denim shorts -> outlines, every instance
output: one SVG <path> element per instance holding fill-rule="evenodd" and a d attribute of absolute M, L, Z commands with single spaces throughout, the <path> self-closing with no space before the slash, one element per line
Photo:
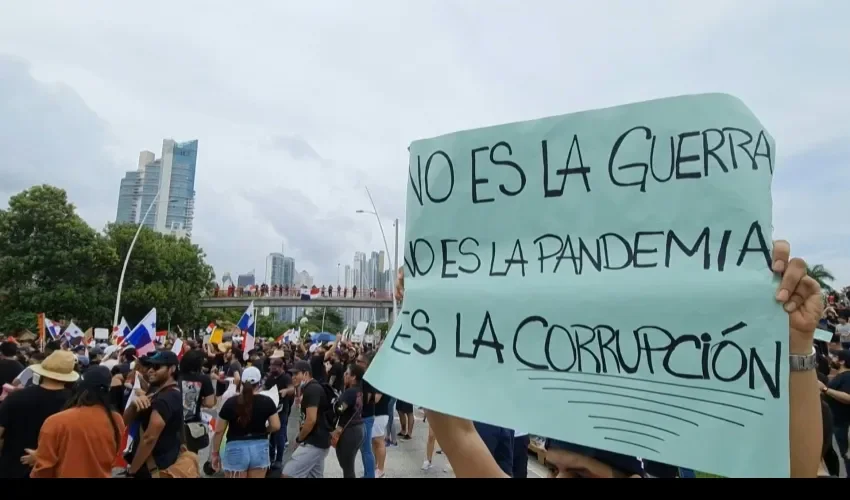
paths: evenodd
<path fill-rule="evenodd" d="M 227 441 L 225 447 L 224 452 L 221 456 L 222 467 L 224 471 L 231 472 L 242 472 L 255 469 L 268 469 L 270 465 L 269 444 L 268 439 L 256 440 L 243 440 Z"/>

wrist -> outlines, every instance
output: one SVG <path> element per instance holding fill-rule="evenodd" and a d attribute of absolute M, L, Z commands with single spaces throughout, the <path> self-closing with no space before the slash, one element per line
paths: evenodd
<path fill-rule="evenodd" d="M 789 344 L 789 354 L 792 355 L 803 356 L 807 356 L 811 354 L 813 349 L 813 340 L 809 340 L 808 342 L 802 341 L 798 341 L 792 340 Z"/>

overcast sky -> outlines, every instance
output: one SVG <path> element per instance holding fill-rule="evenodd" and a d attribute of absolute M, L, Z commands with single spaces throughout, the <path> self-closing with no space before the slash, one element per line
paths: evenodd
<path fill-rule="evenodd" d="M 337 263 L 350 264 L 354 252 L 384 248 L 374 217 L 353 213 L 369 205 L 363 186 L 371 187 L 392 247 L 392 218 L 404 218 L 407 146 L 413 140 L 463 129 L 687 93 L 726 92 L 739 96 L 757 115 L 778 142 L 778 163 L 774 185 L 775 235 L 790 239 L 795 252 L 834 271 L 841 284 L 850 285 L 850 164 L 850 37 L 847 33 L 850 5 L 846 0 L 576 1 L 417 0 L 296 2 L 278 0 L 242 2 L 203 0 L 127 2 L 84 0 L 0 0 L 0 200 L 33 184 L 49 183 L 66 188 L 84 218 L 99 229 L 115 218 L 118 186 L 125 171 L 135 169 L 140 149 L 161 153 L 162 138 L 199 139 L 194 240 L 204 248 L 217 273 L 265 272 L 265 256 L 285 244 L 285 253 L 324 283 L 336 282 Z"/>

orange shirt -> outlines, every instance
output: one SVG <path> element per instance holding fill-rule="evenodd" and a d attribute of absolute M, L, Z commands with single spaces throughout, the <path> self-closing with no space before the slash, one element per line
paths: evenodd
<path fill-rule="evenodd" d="M 50 416 L 44 423 L 39 434 L 36 463 L 31 473 L 31 478 L 109 478 L 124 429 L 123 417 L 115 412 L 111 412 L 119 431 L 118 442 L 116 444 L 112 425 L 108 422 L 103 406 L 75 407 Z"/>

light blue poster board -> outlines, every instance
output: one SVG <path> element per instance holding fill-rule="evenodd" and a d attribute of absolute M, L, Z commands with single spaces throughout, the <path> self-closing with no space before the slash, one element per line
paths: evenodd
<path fill-rule="evenodd" d="M 427 408 L 543 436 L 727 476 L 789 476 L 787 317 L 773 298 L 777 284 L 769 268 L 772 240 L 771 189 L 775 144 L 756 117 L 734 96 L 714 94 L 679 97 L 472 130 L 414 142 L 410 148 L 404 264 L 406 278 L 403 308 L 365 378 L 379 390 Z"/>
<path fill-rule="evenodd" d="M 829 331 L 820 329 L 816 329 L 814 336 L 815 340 L 830 343 L 834 335 Z"/>

